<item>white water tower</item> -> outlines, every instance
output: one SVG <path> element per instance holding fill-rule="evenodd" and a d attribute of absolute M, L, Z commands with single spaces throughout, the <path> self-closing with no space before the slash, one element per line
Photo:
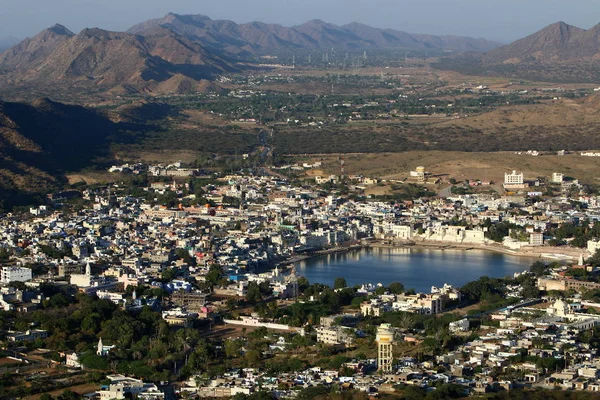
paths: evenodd
<path fill-rule="evenodd" d="M 392 346 L 394 338 L 394 332 L 390 324 L 381 324 L 377 331 L 376 341 L 378 345 L 378 370 L 383 372 L 388 373 L 392 371 L 392 363 L 393 359 L 392 350 Z"/>

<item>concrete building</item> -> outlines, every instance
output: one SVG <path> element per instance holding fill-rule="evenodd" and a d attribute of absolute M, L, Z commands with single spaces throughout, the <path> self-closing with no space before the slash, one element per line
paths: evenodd
<path fill-rule="evenodd" d="M 379 317 L 383 313 L 383 309 L 382 305 L 375 302 L 370 301 L 366 301 L 361 303 L 360 308 L 362 317 L 363 316 L 372 316 Z"/>
<path fill-rule="evenodd" d="M 486 244 L 485 232 L 482 228 L 469 229 L 459 226 L 454 226 L 442 225 L 444 226 L 439 226 L 427 228 L 425 232 L 421 237 L 424 240 L 430 241 L 472 244 Z"/>
<path fill-rule="evenodd" d="M 530 245 L 533 246 L 541 246 L 544 244 L 544 240 L 543 235 L 542 233 L 534 232 L 530 234 Z"/>
<path fill-rule="evenodd" d="M 513 169 L 512 173 L 505 173 L 504 184 L 504 188 L 507 189 L 521 189 L 526 187 L 525 183 L 524 182 L 524 174 L 522 173 L 518 173 L 514 170 Z"/>
<path fill-rule="evenodd" d="M 443 301 L 442 303 L 443 296 L 438 294 L 418 294 L 412 295 L 402 294 L 396 296 L 396 301 L 392 303 L 393 309 L 397 311 L 409 312 L 426 315 L 433 314 L 437 314 L 443 311 Z"/>
<path fill-rule="evenodd" d="M 58 267 L 58 277 L 63 278 L 70 278 L 71 275 L 76 274 L 82 274 L 84 267 L 80 264 L 60 264 Z"/>
<path fill-rule="evenodd" d="M 420 183 L 421 183 L 425 182 L 426 174 L 425 167 L 422 166 L 418 166 L 415 170 L 410 172 L 410 177 Z"/>
<path fill-rule="evenodd" d="M 75 353 L 67 354 L 66 357 L 66 366 L 70 368 L 78 369 L 82 367 L 80 360 L 77 354 L 74 352 Z"/>
<path fill-rule="evenodd" d="M 561 173 L 554 172 L 552 176 L 552 183 L 555 183 L 562 184 L 564 179 L 564 175 Z"/>
<path fill-rule="evenodd" d="M 24 282 L 28 281 L 32 279 L 32 270 L 29 268 L 9 266 L 5 266 L 7 267 L 2 267 L 0 281 L 3 283 L 8 283 L 17 281 Z"/>
<path fill-rule="evenodd" d="M 100 400 L 118 400 L 128 398 L 134 398 L 146 400 L 161 400 L 165 398 L 165 394 L 154 384 L 150 383 L 144 383 L 142 380 L 133 378 L 126 377 L 122 375 L 108 375 L 106 378 L 110 380 L 110 384 L 104 387 L 99 391 L 96 392 Z"/>
<path fill-rule="evenodd" d="M 582 292 L 588 290 L 600 290 L 600 283 L 593 282 L 589 281 L 582 281 L 573 279 L 557 278 L 538 278 L 537 285 L 538 289 L 546 291 L 561 291 L 574 290 L 578 292 Z"/>
<path fill-rule="evenodd" d="M 34 341 L 38 339 L 44 339 L 48 337 L 47 331 L 43 330 L 37 330 L 28 330 L 25 332 L 13 332 L 6 335 L 7 339 L 11 342 L 29 342 Z"/>
<path fill-rule="evenodd" d="M 345 327 L 339 326 L 333 326 L 331 327 L 319 327 L 316 329 L 317 335 L 317 342 L 331 345 L 348 344 L 352 344 L 354 339 L 353 334 L 349 332 L 353 329 Z"/>
<path fill-rule="evenodd" d="M 458 321 L 452 322 L 449 325 L 449 330 L 454 333 L 461 332 L 465 332 L 469 330 L 470 326 L 469 320 L 465 318 Z"/>
<path fill-rule="evenodd" d="M 393 347 L 394 333 L 392 329 L 391 324 L 381 324 L 377 331 L 376 342 L 378 346 L 378 371 L 381 371 L 385 373 L 389 373 L 392 371 L 393 353 L 392 354 Z"/>
<path fill-rule="evenodd" d="M 588 250 L 592 255 L 596 253 L 600 248 L 600 241 L 597 239 L 592 239 L 594 240 L 589 240 L 587 243 L 587 248 Z"/>

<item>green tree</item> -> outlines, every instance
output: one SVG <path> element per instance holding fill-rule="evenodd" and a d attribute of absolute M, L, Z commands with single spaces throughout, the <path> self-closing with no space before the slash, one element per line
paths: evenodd
<path fill-rule="evenodd" d="M 248 302 L 252 303 L 256 303 L 263 299 L 262 298 L 261 290 L 259 286 L 256 282 L 249 282 L 247 290 L 246 298 Z"/>
<path fill-rule="evenodd" d="M 210 266 L 209 271 L 206 275 L 205 278 L 206 283 L 210 285 L 212 287 L 216 286 L 220 280 L 224 277 L 224 274 L 222 268 L 218 265 L 214 264 Z"/>
<path fill-rule="evenodd" d="M 105 371 L 109 369 L 109 365 L 108 361 L 104 358 L 95 354 L 89 353 L 91 354 L 86 354 L 82 355 L 81 360 L 81 364 L 86 368 L 96 370 L 101 370 Z"/>
<path fill-rule="evenodd" d="M 257 350 L 251 350 L 247 351 L 244 357 L 246 361 L 250 366 L 255 367 L 259 366 L 261 362 L 262 357 L 261 356 L 261 352 Z"/>
<path fill-rule="evenodd" d="M 389 286 L 388 288 L 391 293 L 394 294 L 402 294 L 404 291 L 404 287 L 402 283 L 398 282 L 392 282 Z"/>
<path fill-rule="evenodd" d="M 345 288 L 347 287 L 347 283 L 345 278 L 341 277 L 337 277 L 334 282 L 334 289 L 338 289 Z"/>
<path fill-rule="evenodd" d="M 540 261 L 535 261 L 530 267 L 530 272 L 537 276 L 541 276 L 547 273 L 548 269 L 548 267 L 544 262 Z"/>

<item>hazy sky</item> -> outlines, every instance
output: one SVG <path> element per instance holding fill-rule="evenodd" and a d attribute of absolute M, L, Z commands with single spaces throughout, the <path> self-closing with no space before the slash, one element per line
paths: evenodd
<path fill-rule="evenodd" d="M 316 18 L 329 22 L 340 24 L 356 21 L 383 28 L 391 28 L 412 33 L 447 34 L 481 37 L 508 42 L 532 33 L 549 24 L 560 20 L 587 29 L 600 22 L 600 1 L 596 0 L 215 0 L 0 0 L 0 37 L 13 36 L 19 38 L 30 36 L 56 23 L 61 23 L 76 33 L 86 27 L 98 27 L 111 30 L 124 30 L 134 24 L 147 19 L 160 17 L 169 12 L 184 14 L 204 14 L 214 19 L 229 19 L 239 23 L 257 20 L 291 26 Z"/>

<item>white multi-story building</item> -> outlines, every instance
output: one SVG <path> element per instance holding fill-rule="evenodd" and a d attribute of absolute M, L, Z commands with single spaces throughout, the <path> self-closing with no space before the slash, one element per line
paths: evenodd
<path fill-rule="evenodd" d="M 544 240 L 543 233 L 534 232 L 530 234 L 530 245 L 535 246 L 541 246 L 544 244 Z"/>
<path fill-rule="evenodd" d="M 82 367 L 80 360 L 77 354 L 74 352 L 75 353 L 67 354 L 66 357 L 66 366 L 70 368 L 73 368 L 78 369 Z"/>
<path fill-rule="evenodd" d="M 449 330 L 454 333 L 459 332 L 464 332 L 468 331 L 470 327 L 469 320 L 465 318 L 458 321 L 451 322 L 449 325 Z"/>
<path fill-rule="evenodd" d="M 387 237 L 391 237 L 395 239 L 406 240 L 412 239 L 413 235 L 413 230 L 412 226 L 408 225 L 404 225 L 396 222 L 388 221 L 382 221 L 375 226 L 377 231 L 375 236 Z"/>
<path fill-rule="evenodd" d="M 146 383 L 138 379 L 126 377 L 122 375 L 108 375 L 107 378 L 111 381 L 109 385 L 96 393 L 99 396 L 100 400 L 105 400 L 124 399 L 132 396 L 139 399 L 150 400 L 161 400 L 165 398 L 165 394 L 153 383 Z"/>
<path fill-rule="evenodd" d="M 519 188 L 524 187 L 524 174 L 522 173 L 518 173 L 514 170 L 513 169 L 512 173 L 505 173 L 504 183 L 504 187 L 507 188 Z"/>
<path fill-rule="evenodd" d="M 588 250 L 592 255 L 596 253 L 600 248 L 600 241 L 597 239 L 592 239 L 594 240 L 589 240 L 587 243 L 587 248 Z"/>
<path fill-rule="evenodd" d="M 353 330 L 350 328 L 339 326 L 333 326 L 331 327 L 319 327 L 316 329 L 317 335 L 317 342 L 327 344 L 333 345 L 344 344 L 351 344 L 353 341 L 353 333 L 349 333 Z"/>
<path fill-rule="evenodd" d="M 553 183 L 557 183 L 562 184 L 564 179 L 564 175 L 561 173 L 554 172 L 552 176 L 552 181 Z"/>
<path fill-rule="evenodd" d="M 8 283 L 17 281 L 24 282 L 28 281 L 32 279 L 32 270 L 29 268 L 8 266 L 6 267 L 2 267 L 0 281 L 3 283 Z"/>

